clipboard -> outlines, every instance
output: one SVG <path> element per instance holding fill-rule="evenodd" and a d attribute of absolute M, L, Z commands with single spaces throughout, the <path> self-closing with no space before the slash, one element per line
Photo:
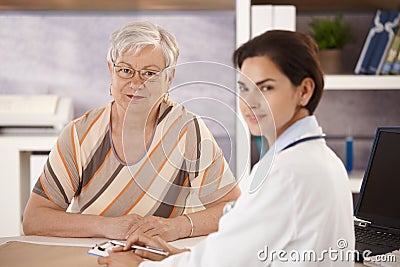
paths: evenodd
<path fill-rule="evenodd" d="M 121 247 L 108 241 L 98 245 L 96 245 L 90 249 L 87 253 L 88 254 L 92 256 L 100 257 L 104 257 L 109 256 L 108 252 L 106 251 L 111 250 L 116 247 Z"/>
<path fill-rule="evenodd" d="M 124 247 L 126 243 L 124 242 L 126 241 L 111 240 L 95 246 L 87 252 L 90 255 L 98 257 L 104 257 L 109 255 L 108 252 L 110 250 L 117 247 Z M 153 253 L 165 256 L 169 256 L 169 253 L 161 249 L 145 246 L 147 247 L 136 245 L 132 245 L 131 248 L 133 250 L 137 250 L 135 249 L 148 251 Z"/>

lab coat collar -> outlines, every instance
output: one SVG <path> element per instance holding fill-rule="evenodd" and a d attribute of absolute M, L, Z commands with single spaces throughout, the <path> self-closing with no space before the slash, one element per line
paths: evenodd
<path fill-rule="evenodd" d="M 273 146 L 275 146 L 275 153 L 279 153 L 286 147 L 292 143 L 300 139 L 311 136 L 319 135 L 323 135 L 322 129 L 319 125 L 315 116 L 311 115 L 301 119 L 297 121 L 293 124 L 283 133 L 281 135 L 276 141 Z"/>
<path fill-rule="evenodd" d="M 274 161 L 276 155 L 289 145 L 294 142 L 300 139 L 307 137 L 314 136 L 323 135 L 322 129 L 319 125 L 315 116 L 311 115 L 297 121 L 288 128 L 276 141 L 270 148 L 267 153 L 263 156 L 253 169 L 251 175 L 251 180 L 250 184 L 249 193 L 251 194 L 257 191 L 261 186 L 267 177 Z"/>

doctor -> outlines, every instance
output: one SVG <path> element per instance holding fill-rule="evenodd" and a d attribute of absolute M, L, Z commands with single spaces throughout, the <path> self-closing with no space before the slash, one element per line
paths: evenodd
<path fill-rule="evenodd" d="M 159 262 L 151 261 L 143 261 L 143 257 L 159 261 L 163 258 L 150 253 L 124 251 L 112 253 L 109 257 L 99 258 L 98 263 L 110 266 L 279 266 L 353 266 L 351 252 L 354 248 L 354 239 L 352 209 L 352 199 L 347 174 L 342 162 L 326 144 L 322 130 L 313 114 L 320 100 L 324 87 L 323 75 L 317 58 L 318 48 L 314 41 L 307 35 L 296 32 L 274 30 L 266 32 L 239 47 L 234 54 L 234 62 L 243 74 L 239 79 L 240 97 L 240 108 L 252 134 L 265 136 L 271 148 L 252 170 L 247 190 L 234 204 L 226 207 L 226 214 L 220 219 L 218 232 L 211 234 L 190 251 L 177 249 L 160 239 L 135 234 L 128 237 L 128 244 L 137 243 L 161 248 L 168 251 L 173 255 Z"/>

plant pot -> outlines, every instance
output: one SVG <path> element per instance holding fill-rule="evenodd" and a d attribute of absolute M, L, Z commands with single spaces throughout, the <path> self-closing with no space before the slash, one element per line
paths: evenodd
<path fill-rule="evenodd" d="M 319 58 L 323 72 L 326 74 L 337 74 L 341 73 L 342 65 L 342 50 L 340 49 L 324 49 L 319 51 Z"/>

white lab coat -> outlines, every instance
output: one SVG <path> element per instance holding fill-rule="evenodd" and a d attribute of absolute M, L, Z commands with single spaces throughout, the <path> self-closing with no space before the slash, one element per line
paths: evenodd
<path fill-rule="evenodd" d="M 231 210 L 221 218 L 218 232 L 211 234 L 188 252 L 172 256 L 159 263 L 153 262 L 144 262 L 139 266 L 202 266 L 206 267 L 219 266 L 294 266 L 353 266 L 354 262 L 346 260 L 346 251 L 354 250 L 353 212 L 352 199 L 347 173 L 341 161 L 327 146 L 323 138 L 300 143 L 288 149 L 278 152 L 273 160 L 272 166 L 268 175 L 255 192 L 244 191 Z M 266 154 L 253 169 L 249 182 L 259 179 L 268 172 L 271 160 Z M 320 127 L 315 127 L 301 136 L 296 136 L 292 141 L 303 137 L 321 135 L 322 131 Z M 343 249 L 338 249 L 338 242 L 341 247 L 347 247 Z M 310 256 L 312 261 L 307 260 Z"/>

